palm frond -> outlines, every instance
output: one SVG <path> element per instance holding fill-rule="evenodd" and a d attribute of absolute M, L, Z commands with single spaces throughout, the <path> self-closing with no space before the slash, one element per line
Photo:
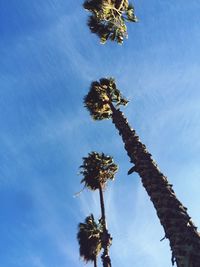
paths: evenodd
<path fill-rule="evenodd" d="M 88 25 L 92 33 L 97 34 L 100 39 L 101 43 L 105 43 L 108 39 L 112 41 L 116 41 L 117 43 L 122 44 L 124 39 L 128 37 L 127 31 L 126 22 L 137 22 L 137 17 L 136 19 L 134 7 L 130 4 L 128 0 L 86 0 L 82 6 L 91 13 L 88 20 Z"/>
<path fill-rule="evenodd" d="M 80 166 L 81 170 L 80 172 L 83 176 L 83 178 L 80 183 L 84 183 L 86 187 L 92 190 L 94 190 L 99 189 L 100 185 L 100 184 L 104 186 L 105 186 L 108 180 L 113 180 L 116 172 L 117 172 L 118 168 L 118 167 L 114 162 L 112 157 L 104 154 L 105 153 L 102 153 L 92 152 L 88 154 L 88 157 L 84 157 L 83 160 L 83 165 Z"/>
<path fill-rule="evenodd" d="M 91 216 L 86 217 L 84 223 L 80 223 L 78 227 L 78 231 L 77 238 L 79 245 L 79 249 L 80 255 L 86 262 L 91 261 L 95 261 L 96 258 L 100 252 L 102 248 L 101 236 L 102 234 L 102 227 L 100 223 L 95 222 L 93 214 L 89 215 Z"/>
<path fill-rule="evenodd" d="M 128 100 L 124 97 L 122 95 L 120 91 L 117 87 L 114 79 L 112 78 L 101 78 L 100 81 L 96 81 L 91 84 L 89 92 L 85 97 L 84 100 L 84 104 L 90 113 L 91 116 L 96 120 L 108 119 L 112 116 L 112 112 L 110 107 L 110 103 L 114 103 L 117 106 L 122 105 L 126 105 L 128 104 Z"/>

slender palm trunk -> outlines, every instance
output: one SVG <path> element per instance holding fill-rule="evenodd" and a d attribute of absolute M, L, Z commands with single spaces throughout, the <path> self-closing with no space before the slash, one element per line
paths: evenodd
<path fill-rule="evenodd" d="M 100 200 L 101 210 L 101 216 L 103 227 L 102 246 L 104 250 L 104 251 L 101 257 L 102 258 L 103 266 L 104 267 L 111 267 L 111 260 L 109 254 L 109 249 L 111 240 L 110 235 L 108 232 L 106 223 L 105 208 L 103 194 L 102 184 L 100 184 L 99 189 Z"/>
<path fill-rule="evenodd" d="M 100 183 L 99 190 L 100 201 L 101 211 L 101 216 L 103 223 L 103 224 L 105 228 L 107 227 L 106 223 L 105 208 L 104 202 L 103 191 L 102 185 Z"/>
<path fill-rule="evenodd" d="M 97 267 L 97 257 L 95 257 L 94 262 L 94 267 Z"/>
<path fill-rule="evenodd" d="M 177 198 L 172 188 L 172 185 L 168 183 L 167 178 L 163 175 L 147 150 L 144 144 L 142 144 L 135 132 L 128 124 L 128 122 L 121 111 L 116 109 L 111 103 L 110 105 L 113 113 L 112 120 L 123 139 L 124 145 L 131 162 L 134 163 L 134 167 L 130 171 L 135 171 L 141 176 L 142 183 L 148 194 L 157 212 L 161 224 L 164 228 L 165 233 L 165 237 L 169 239 L 172 252 L 172 264 L 176 263 L 178 267 L 200 267 L 200 236 L 195 225 L 193 223 L 187 212 L 187 210 Z"/>

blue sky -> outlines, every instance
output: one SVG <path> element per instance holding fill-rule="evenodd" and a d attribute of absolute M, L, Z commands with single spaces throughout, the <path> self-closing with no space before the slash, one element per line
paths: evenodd
<path fill-rule="evenodd" d="M 199 50 L 200 42 L 199 19 L 200 3 L 196 0 L 190 1 L 175 1 L 135 0 L 134 3 L 139 22 L 128 27 L 129 37 L 122 46 L 111 43 L 100 45 L 96 36 L 90 33 L 86 25 L 87 13 L 82 8 L 82 1 L 46 0 L 20 0 L 0 1 L 0 123 L 1 127 L 0 138 L 1 153 L 0 158 L 0 256 L 2 266 L 9 267 L 77 267 L 86 265 L 79 258 L 78 245 L 76 239 L 77 225 L 92 211 L 98 219 L 100 214 L 98 198 L 98 194 L 85 190 L 77 199 L 72 196 L 82 188 L 80 184 L 81 177 L 77 175 L 83 156 L 94 150 L 112 155 L 120 167 L 115 181 L 109 184 L 105 194 L 108 225 L 113 237 L 111 252 L 113 267 L 129 266 L 142 267 L 169 267 L 171 255 L 167 240 L 160 242 L 164 234 L 151 203 L 137 175 L 127 176 L 127 171 L 131 167 L 120 138 L 111 121 L 93 122 L 82 103 L 82 99 L 87 92 L 91 81 L 104 77 L 115 77 L 119 88 L 130 101 L 128 106 L 124 111 L 130 123 L 140 136 L 159 165 L 160 169 L 167 175 L 178 197 L 188 209 L 190 215 L 199 228 L 200 224 L 199 202 L 200 172 L 199 140 L 200 130 L 200 59 Z"/>

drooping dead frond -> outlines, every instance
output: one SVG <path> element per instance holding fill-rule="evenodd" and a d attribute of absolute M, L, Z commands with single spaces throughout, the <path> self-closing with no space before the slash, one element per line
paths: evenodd
<path fill-rule="evenodd" d="M 102 234 L 102 228 L 101 224 L 95 222 L 94 217 L 92 214 L 86 218 L 84 223 L 80 223 L 78 227 L 78 231 L 77 238 L 79 243 L 79 247 L 80 255 L 86 262 L 91 261 L 95 261 L 102 248 L 101 236 Z"/>

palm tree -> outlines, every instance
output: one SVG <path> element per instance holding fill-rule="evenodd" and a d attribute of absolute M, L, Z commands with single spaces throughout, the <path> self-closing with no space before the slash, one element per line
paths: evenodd
<path fill-rule="evenodd" d="M 145 146 L 140 140 L 135 131 L 129 126 L 128 122 L 123 113 L 119 110 L 118 106 L 127 104 L 128 102 L 121 94 L 115 83 L 114 79 L 111 78 L 107 79 L 104 78 L 92 83 L 88 94 L 84 99 L 84 103 L 94 120 L 99 120 L 112 118 L 112 121 L 122 137 L 126 150 L 131 162 L 135 165 L 129 170 L 128 175 L 135 171 L 140 175 L 143 184 L 157 212 L 160 222 L 164 229 L 165 233 L 165 237 L 169 239 L 172 252 L 172 264 L 176 263 L 178 267 L 200 267 L 200 236 L 197 230 L 197 228 L 191 220 L 191 217 L 188 215 L 187 210 L 177 198 L 171 184 L 169 184 L 167 178 L 160 170 Z"/>
<path fill-rule="evenodd" d="M 85 184 L 85 186 L 91 190 L 99 190 L 100 199 L 101 213 L 101 217 L 100 222 L 102 226 L 102 233 L 101 237 L 102 247 L 104 250 L 102 257 L 103 267 L 111 267 L 111 262 L 109 254 L 109 248 L 111 244 L 112 239 L 107 229 L 105 212 L 105 208 L 103 194 L 103 190 L 104 190 L 108 180 L 113 180 L 118 168 L 114 162 L 112 157 L 108 156 L 103 153 L 100 154 L 96 152 L 91 152 L 88 156 L 83 158 L 83 165 L 80 166 L 81 170 L 80 174 L 81 173 L 84 177 L 81 182 Z"/>
<path fill-rule="evenodd" d="M 97 257 L 100 252 L 102 248 L 101 238 L 102 232 L 101 225 L 96 223 L 94 219 L 94 217 L 92 214 L 86 218 L 84 223 L 80 223 L 78 227 L 79 229 L 77 236 L 78 241 L 79 243 L 79 247 L 80 255 L 86 262 L 90 261 L 94 262 L 94 267 L 97 267 Z"/>
<path fill-rule="evenodd" d="M 121 44 L 123 41 L 123 39 L 128 37 L 127 32 L 126 22 L 138 22 L 134 12 L 134 7 L 130 4 L 128 0 L 85 0 L 83 7 L 93 14 L 89 16 L 88 25 L 92 33 L 94 33 L 98 35 L 101 41 L 101 43 L 105 43 L 108 39 L 112 41 L 116 41 Z"/>

